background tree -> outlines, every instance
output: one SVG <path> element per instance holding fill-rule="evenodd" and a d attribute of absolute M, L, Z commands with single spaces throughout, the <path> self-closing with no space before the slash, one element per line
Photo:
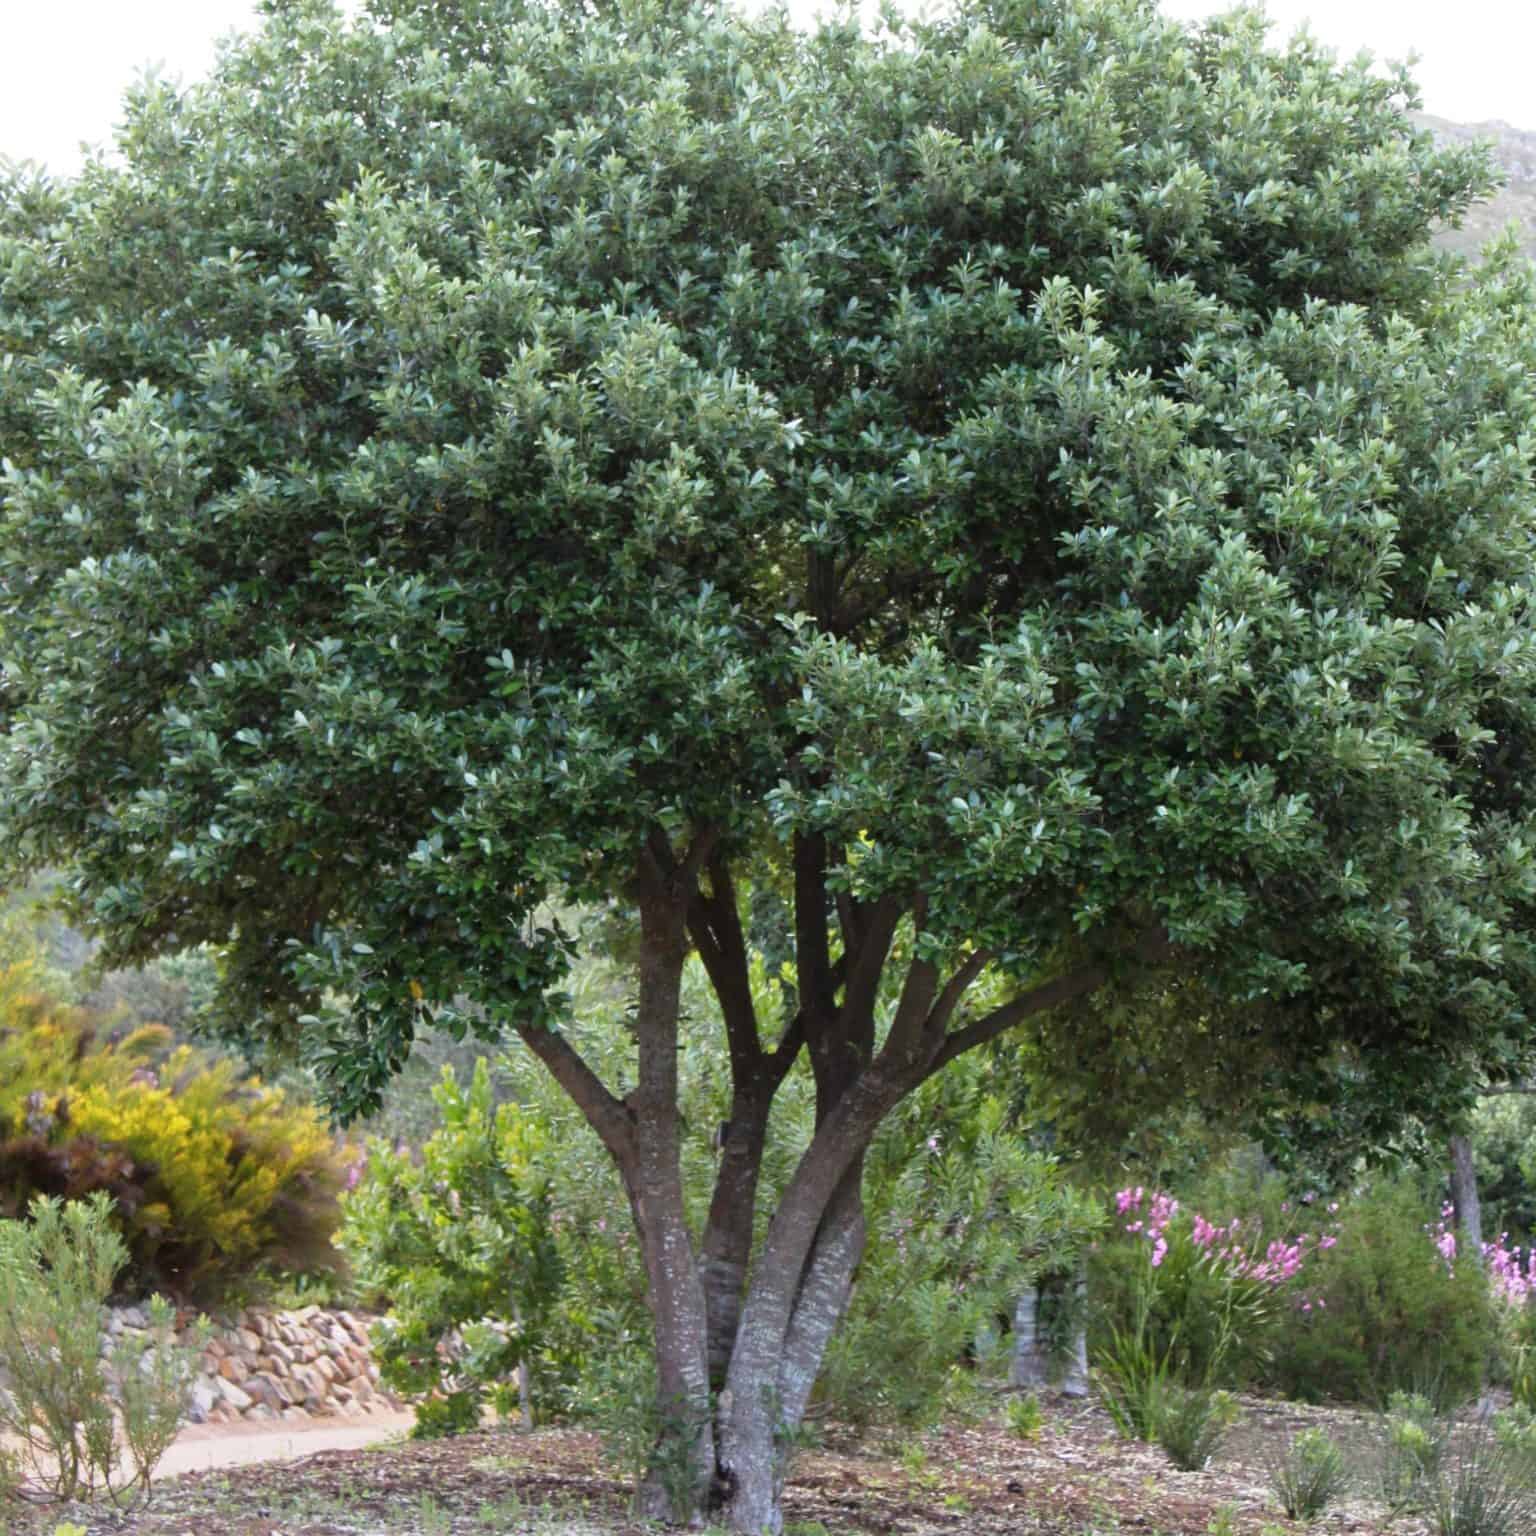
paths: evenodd
<path fill-rule="evenodd" d="M 1232 1050 L 1281 1051 L 1292 1065 L 1429 1043 L 1447 1061 L 1524 1015 L 1516 953 L 1532 882 L 1526 810 L 1475 795 L 1531 674 L 1531 276 L 1507 252 L 1468 277 L 1424 242 L 1490 184 L 1477 151 L 1438 151 L 1405 121 L 1411 87 L 1336 64 L 1307 39 L 1270 53 L 1253 15 L 1183 28 L 1139 0 L 969 0 L 933 23 L 820 29 L 673 0 L 626 0 L 599 13 L 513 0 L 371 0 L 354 24 L 320 0 L 273 0 L 265 27 L 188 91 L 147 84 L 128 102 L 119 167 L 96 162 L 67 184 L 11 174 L 0 197 L 0 444 L 7 458 L 0 557 L 5 684 L 0 843 L 18 866 L 74 859 L 74 899 L 116 964 L 203 942 L 223 947 L 224 1002 L 308 1053 L 345 1114 L 371 1106 L 423 1020 L 523 1041 L 578 1103 L 620 1168 L 647 1263 L 662 1411 L 692 1464 L 694 1495 L 743 1533 L 776 1528 L 780 1450 L 802 1413 L 861 1251 L 860 1165 L 884 1116 L 953 1059 L 1042 1014 L 1066 1031 L 1087 998 L 1162 967 L 1239 1006 Z M 599 900 L 634 914 L 633 1063 L 622 1081 L 600 1079 L 561 1026 L 570 937 L 550 904 Z M 676 1099 L 680 974 L 693 947 L 717 991 L 732 1098 L 713 1199 L 698 1232 L 686 1220 Z M 775 1092 L 802 1051 L 815 1073 L 815 1131 L 754 1246 L 758 1170 Z M 741 890 L 779 891 L 794 941 L 793 1010 L 753 1003 Z"/>

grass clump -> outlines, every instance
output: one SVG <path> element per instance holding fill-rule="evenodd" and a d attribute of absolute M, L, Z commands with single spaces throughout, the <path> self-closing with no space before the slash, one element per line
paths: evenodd
<path fill-rule="evenodd" d="M 1485 1426 L 1481 1427 L 1455 1450 L 1438 1478 L 1428 1512 L 1433 1536 L 1526 1536 L 1536 1524 L 1536 1499 L 1533 1494 L 1527 1450 L 1510 1445 Z"/>
<path fill-rule="evenodd" d="M 1271 1465 L 1271 1488 L 1288 1518 L 1311 1522 L 1341 1497 L 1348 1484 L 1348 1473 L 1343 1454 L 1337 1444 L 1321 1428 L 1299 1432 Z"/>
<path fill-rule="evenodd" d="M 1197 1472 L 1207 1465 L 1237 1418 L 1238 1408 L 1235 1398 L 1229 1392 L 1175 1385 L 1166 1390 L 1155 1427 L 1156 1440 L 1178 1469 Z"/>

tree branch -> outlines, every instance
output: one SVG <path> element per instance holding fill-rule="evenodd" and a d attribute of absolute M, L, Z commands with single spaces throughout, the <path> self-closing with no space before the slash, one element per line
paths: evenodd
<path fill-rule="evenodd" d="M 961 1055 L 1000 1036 L 1035 1014 L 1091 994 L 1111 980 L 1112 970 L 1108 963 L 1089 966 L 1042 984 L 1012 999 L 968 1026 L 948 1036 L 935 1054 L 925 1076 L 930 1076 Z M 1160 929 L 1141 936 L 1134 950 L 1136 957 L 1144 961 L 1165 959 L 1173 952 L 1166 933 Z"/>
<path fill-rule="evenodd" d="M 621 1169 L 631 1165 L 635 1149 L 635 1124 L 630 1110 L 608 1090 L 596 1073 L 562 1033 L 527 1025 L 516 1029 L 519 1038 L 538 1058 L 580 1110 Z"/>
<path fill-rule="evenodd" d="M 831 965 L 826 916 L 826 843 L 820 834 L 796 835 L 794 843 L 796 966 L 801 1006 L 812 1018 L 830 1016 L 834 1005 L 834 990 L 831 984 Z"/>
<path fill-rule="evenodd" d="M 942 1038 L 952 1016 L 965 993 L 994 956 L 994 951 L 980 948 L 971 954 L 956 971 L 933 1004 L 924 1027 L 925 1034 L 936 1039 Z"/>
<path fill-rule="evenodd" d="M 859 923 L 860 935 L 856 948 L 845 947 L 846 980 L 843 1007 L 845 1015 L 872 1016 L 876 997 L 894 936 L 905 907 L 902 900 L 891 894 L 879 898 L 865 910 Z"/>
<path fill-rule="evenodd" d="M 756 1068 L 763 1060 L 757 1017 L 752 998 L 749 961 L 734 885 L 728 865 L 718 856 L 709 861 L 711 893 L 707 896 L 695 885 L 688 899 L 688 929 L 721 1006 L 733 1074 L 738 1077 Z"/>

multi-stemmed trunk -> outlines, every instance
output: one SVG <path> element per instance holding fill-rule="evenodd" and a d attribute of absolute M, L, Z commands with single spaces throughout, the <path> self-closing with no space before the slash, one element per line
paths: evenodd
<path fill-rule="evenodd" d="M 828 1345 L 846 1307 L 866 1236 L 860 1188 L 864 1157 L 884 1117 L 913 1089 L 955 1056 L 998 1036 L 1029 1015 L 1100 987 L 1108 972 L 1092 966 L 1044 983 L 951 1030 L 967 991 L 991 958 L 978 949 L 960 955 L 948 979 L 921 953 L 908 960 L 889 1026 L 877 1041 L 876 1001 L 901 920 L 921 931 L 927 910 L 921 892 L 862 903 L 828 894 L 828 850 L 818 836 L 795 842 L 795 959 L 798 1011 L 773 1049 L 764 1044 L 752 997 L 748 952 L 730 869 L 713 829 L 705 828 L 680 853 L 658 832 L 640 858 L 633 890 L 640 916 L 635 1086 L 622 1099 L 612 1094 L 561 1033 L 530 1028 L 522 1036 L 581 1109 L 620 1169 L 644 1257 L 656 1347 L 659 1441 L 636 1496 L 639 1514 L 677 1524 L 708 1517 L 745 1536 L 777 1533 L 787 1449 L 801 1424 Z M 679 1005 L 683 966 L 697 950 L 719 1001 L 731 1076 L 731 1118 L 723 1129 L 717 1178 L 703 1231 L 696 1240 L 686 1221 L 678 1098 Z M 816 1087 L 815 1129 L 754 1253 L 758 1184 L 773 1098 L 802 1051 L 807 1055 Z M 1151 934 L 1145 942 L 1158 952 L 1166 940 Z"/>

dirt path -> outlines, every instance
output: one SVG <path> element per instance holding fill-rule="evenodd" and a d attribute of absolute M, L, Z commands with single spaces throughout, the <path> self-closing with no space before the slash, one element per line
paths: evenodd
<path fill-rule="evenodd" d="M 414 1420 L 409 1410 L 374 1413 L 363 1418 L 315 1419 L 308 1422 L 276 1422 L 266 1425 L 247 1423 L 188 1425 L 179 1435 L 155 1470 L 156 1481 L 183 1473 L 295 1460 L 321 1451 L 358 1450 L 404 1439 Z M 0 1436 L 0 1447 L 8 1443 Z"/>
<path fill-rule="evenodd" d="M 306 1423 L 279 1422 L 263 1428 L 248 1423 L 190 1426 L 179 1435 L 156 1470 L 156 1479 L 194 1471 L 292 1460 L 321 1451 L 356 1450 L 403 1438 L 414 1422 L 411 1411 L 372 1414 L 362 1419 L 319 1419 Z"/>

